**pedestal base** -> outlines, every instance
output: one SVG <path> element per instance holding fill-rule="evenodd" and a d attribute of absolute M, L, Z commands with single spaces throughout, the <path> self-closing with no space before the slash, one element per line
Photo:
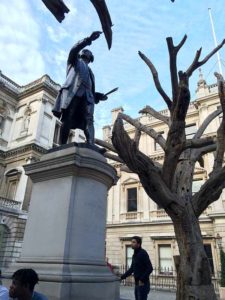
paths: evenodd
<path fill-rule="evenodd" d="M 105 158 L 100 154 L 90 149 L 77 147 L 73 145 L 57 151 L 53 151 L 43 156 L 39 162 L 25 166 L 26 173 L 33 181 L 30 209 L 27 222 L 21 256 L 17 263 L 3 272 L 3 276 L 11 276 L 14 271 L 21 268 L 32 268 L 38 273 L 40 280 L 36 290 L 46 295 L 49 300 L 119 300 L 119 279 L 110 271 L 105 262 L 105 238 L 106 216 L 107 194 L 108 190 L 117 180 L 115 169 L 108 165 Z"/>
<path fill-rule="evenodd" d="M 11 277 L 13 272 L 21 268 L 33 268 L 39 275 L 40 281 L 35 290 L 45 295 L 50 300 L 120 300 L 119 284 L 118 277 L 111 273 L 111 272 L 107 266 L 66 264 L 55 264 L 43 263 L 24 262 L 20 261 L 4 272 L 4 276 Z M 3 279 L 3 285 L 9 287 L 11 282 L 9 279 Z"/>

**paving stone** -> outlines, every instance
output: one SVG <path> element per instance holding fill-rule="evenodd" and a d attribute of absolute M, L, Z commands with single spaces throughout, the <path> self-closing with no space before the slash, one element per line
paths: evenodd
<path fill-rule="evenodd" d="M 175 300 L 175 293 L 171 292 L 161 291 L 157 291 L 153 290 L 149 292 L 148 300 Z M 134 293 L 134 288 L 132 287 L 127 287 L 121 286 L 120 293 L 120 300 L 135 300 Z"/>

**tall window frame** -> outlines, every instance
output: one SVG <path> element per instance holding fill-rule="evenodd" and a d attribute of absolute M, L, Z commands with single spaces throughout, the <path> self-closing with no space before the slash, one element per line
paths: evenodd
<path fill-rule="evenodd" d="M 213 256 L 212 247 L 211 243 L 204 242 L 204 249 L 206 253 L 210 266 L 211 272 L 214 276 L 215 273 L 214 263 Z"/>
<path fill-rule="evenodd" d="M 5 193 L 5 197 L 12 200 L 16 200 L 16 195 L 20 179 L 21 175 L 21 171 L 17 169 L 10 169 L 12 170 L 8 170 L 5 175 L 6 179 L 6 186 Z"/>
<path fill-rule="evenodd" d="M 133 254 L 134 251 L 130 245 L 126 245 L 125 252 L 126 250 L 125 257 L 125 264 L 127 270 L 130 266 L 131 266 Z"/>
<path fill-rule="evenodd" d="M 135 185 L 135 187 L 127 187 L 126 190 L 126 195 L 127 207 L 127 211 L 128 213 L 137 212 L 138 210 L 138 189 Z"/>
<path fill-rule="evenodd" d="M 159 244 L 158 247 L 158 257 L 159 273 L 162 274 L 169 275 L 173 273 L 173 262 L 172 249 L 171 244 L 167 243 L 168 244 Z"/>

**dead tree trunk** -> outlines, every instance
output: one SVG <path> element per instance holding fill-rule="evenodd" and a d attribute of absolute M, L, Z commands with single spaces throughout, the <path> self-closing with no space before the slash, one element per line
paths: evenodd
<path fill-rule="evenodd" d="M 197 51 L 193 62 L 185 72 L 177 72 L 177 56 L 178 52 L 187 39 L 186 35 L 178 45 L 174 46 L 172 38 L 166 38 L 170 57 L 170 66 L 172 93 L 172 97 L 168 96 L 163 89 L 159 80 L 158 73 L 151 61 L 139 51 L 140 56 L 150 68 L 156 88 L 166 103 L 170 112 L 170 118 L 163 116 L 147 105 L 140 113 L 147 113 L 164 122 L 170 127 L 166 140 L 153 129 L 146 126 L 124 114 L 119 114 L 113 129 L 112 141 L 113 145 L 104 144 L 109 150 L 117 153 L 119 155 L 106 154 L 110 159 L 114 159 L 127 166 L 124 170 L 138 174 L 142 185 L 149 197 L 164 209 L 172 219 L 180 254 L 178 265 L 177 300 L 214 300 L 216 297 L 211 279 L 210 266 L 204 248 L 198 218 L 209 205 L 218 199 L 225 185 L 225 169 L 223 163 L 225 144 L 225 85 L 222 77 L 216 74 L 218 84 L 221 108 L 208 116 L 191 140 L 187 140 L 185 134 L 185 120 L 190 102 L 189 79 L 196 69 L 208 61 L 224 44 L 225 40 L 200 62 L 201 48 Z M 197 193 L 192 197 L 192 185 L 195 163 L 198 161 L 202 162 L 202 156 L 211 151 L 216 151 L 214 168 L 208 179 Z M 153 138 L 161 146 L 165 153 L 163 165 L 158 164 L 139 150 L 139 140 L 142 131 Z M 202 135 L 210 122 L 223 111 L 223 117 L 221 125 L 217 133 L 217 138 L 202 138 Z M 131 139 L 123 126 L 123 120 L 133 125 L 136 129 L 135 139 Z"/>
<path fill-rule="evenodd" d="M 204 249 L 203 244 L 199 223 L 192 206 L 191 205 L 190 199 L 186 199 L 186 205 L 182 217 L 180 217 L 173 219 L 175 233 L 180 253 L 180 262 L 178 267 L 177 274 L 179 274 L 177 288 L 177 299 L 181 300 L 200 299 L 209 299 L 216 300 L 216 298 L 213 285 L 211 281 L 211 272 L 207 257 Z"/>

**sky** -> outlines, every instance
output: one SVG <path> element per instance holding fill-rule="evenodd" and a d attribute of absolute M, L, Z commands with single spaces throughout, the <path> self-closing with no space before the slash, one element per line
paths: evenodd
<path fill-rule="evenodd" d="M 166 108 L 165 104 L 156 90 L 149 69 L 138 55 L 138 49 L 151 59 L 158 71 L 161 83 L 166 92 L 171 95 L 168 51 L 167 50 L 166 37 L 171 36 L 174 40 L 174 44 L 178 44 L 185 33 L 189 37 L 178 55 L 178 70 L 186 70 L 193 60 L 196 50 L 203 46 L 202 58 L 214 48 L 211 26 L 207 8 L 211 8 L 218 44 L 225 38 L 225 11 L 224 0 L 177 0 L 173 3 L 169 0 L 106 0 L 113 24 L 113 41 L 111 50 L 109 51 L 103 35 L 88 48 L 94 53 L 95 60 L 91 67 L 96 77 L 96 90 L 104 93 L 115 87 L 119 87 L 119 91 L 111 95 L 108 100 L 97 105 L 95 109 L 95 125 L 98 137 L 101 137 L 101 128 L 105 125 L 111 124 L 111 109 L 122 106 L 126 113 L 134 117 L 138 117 L 138 111 L 148 104 L 159 110 Z M 19 84 L 24 85 L 46 74 L 59 84 L 63 84 L 66 73 L 66 63 L 69 50 L 77 41 L 90 35 L 93 31 L 101 30 L 101 25 L 97 14 L 90 0 L 63 0 L 70 10 L 63 22 L 59 23 L 44 5 L 41 0 L 0 0 L 0 70 L 7 76 Z M 213 72 L 218 70 L 216 55 L 201 69 L 208 84 L 215 83 Z M 191 78 L 190 84 L 192 100 L 194 100 L 199 73 L 197 70 Z M 225 45 L 220 52 L 223 71 L 225 74 Z"/>

